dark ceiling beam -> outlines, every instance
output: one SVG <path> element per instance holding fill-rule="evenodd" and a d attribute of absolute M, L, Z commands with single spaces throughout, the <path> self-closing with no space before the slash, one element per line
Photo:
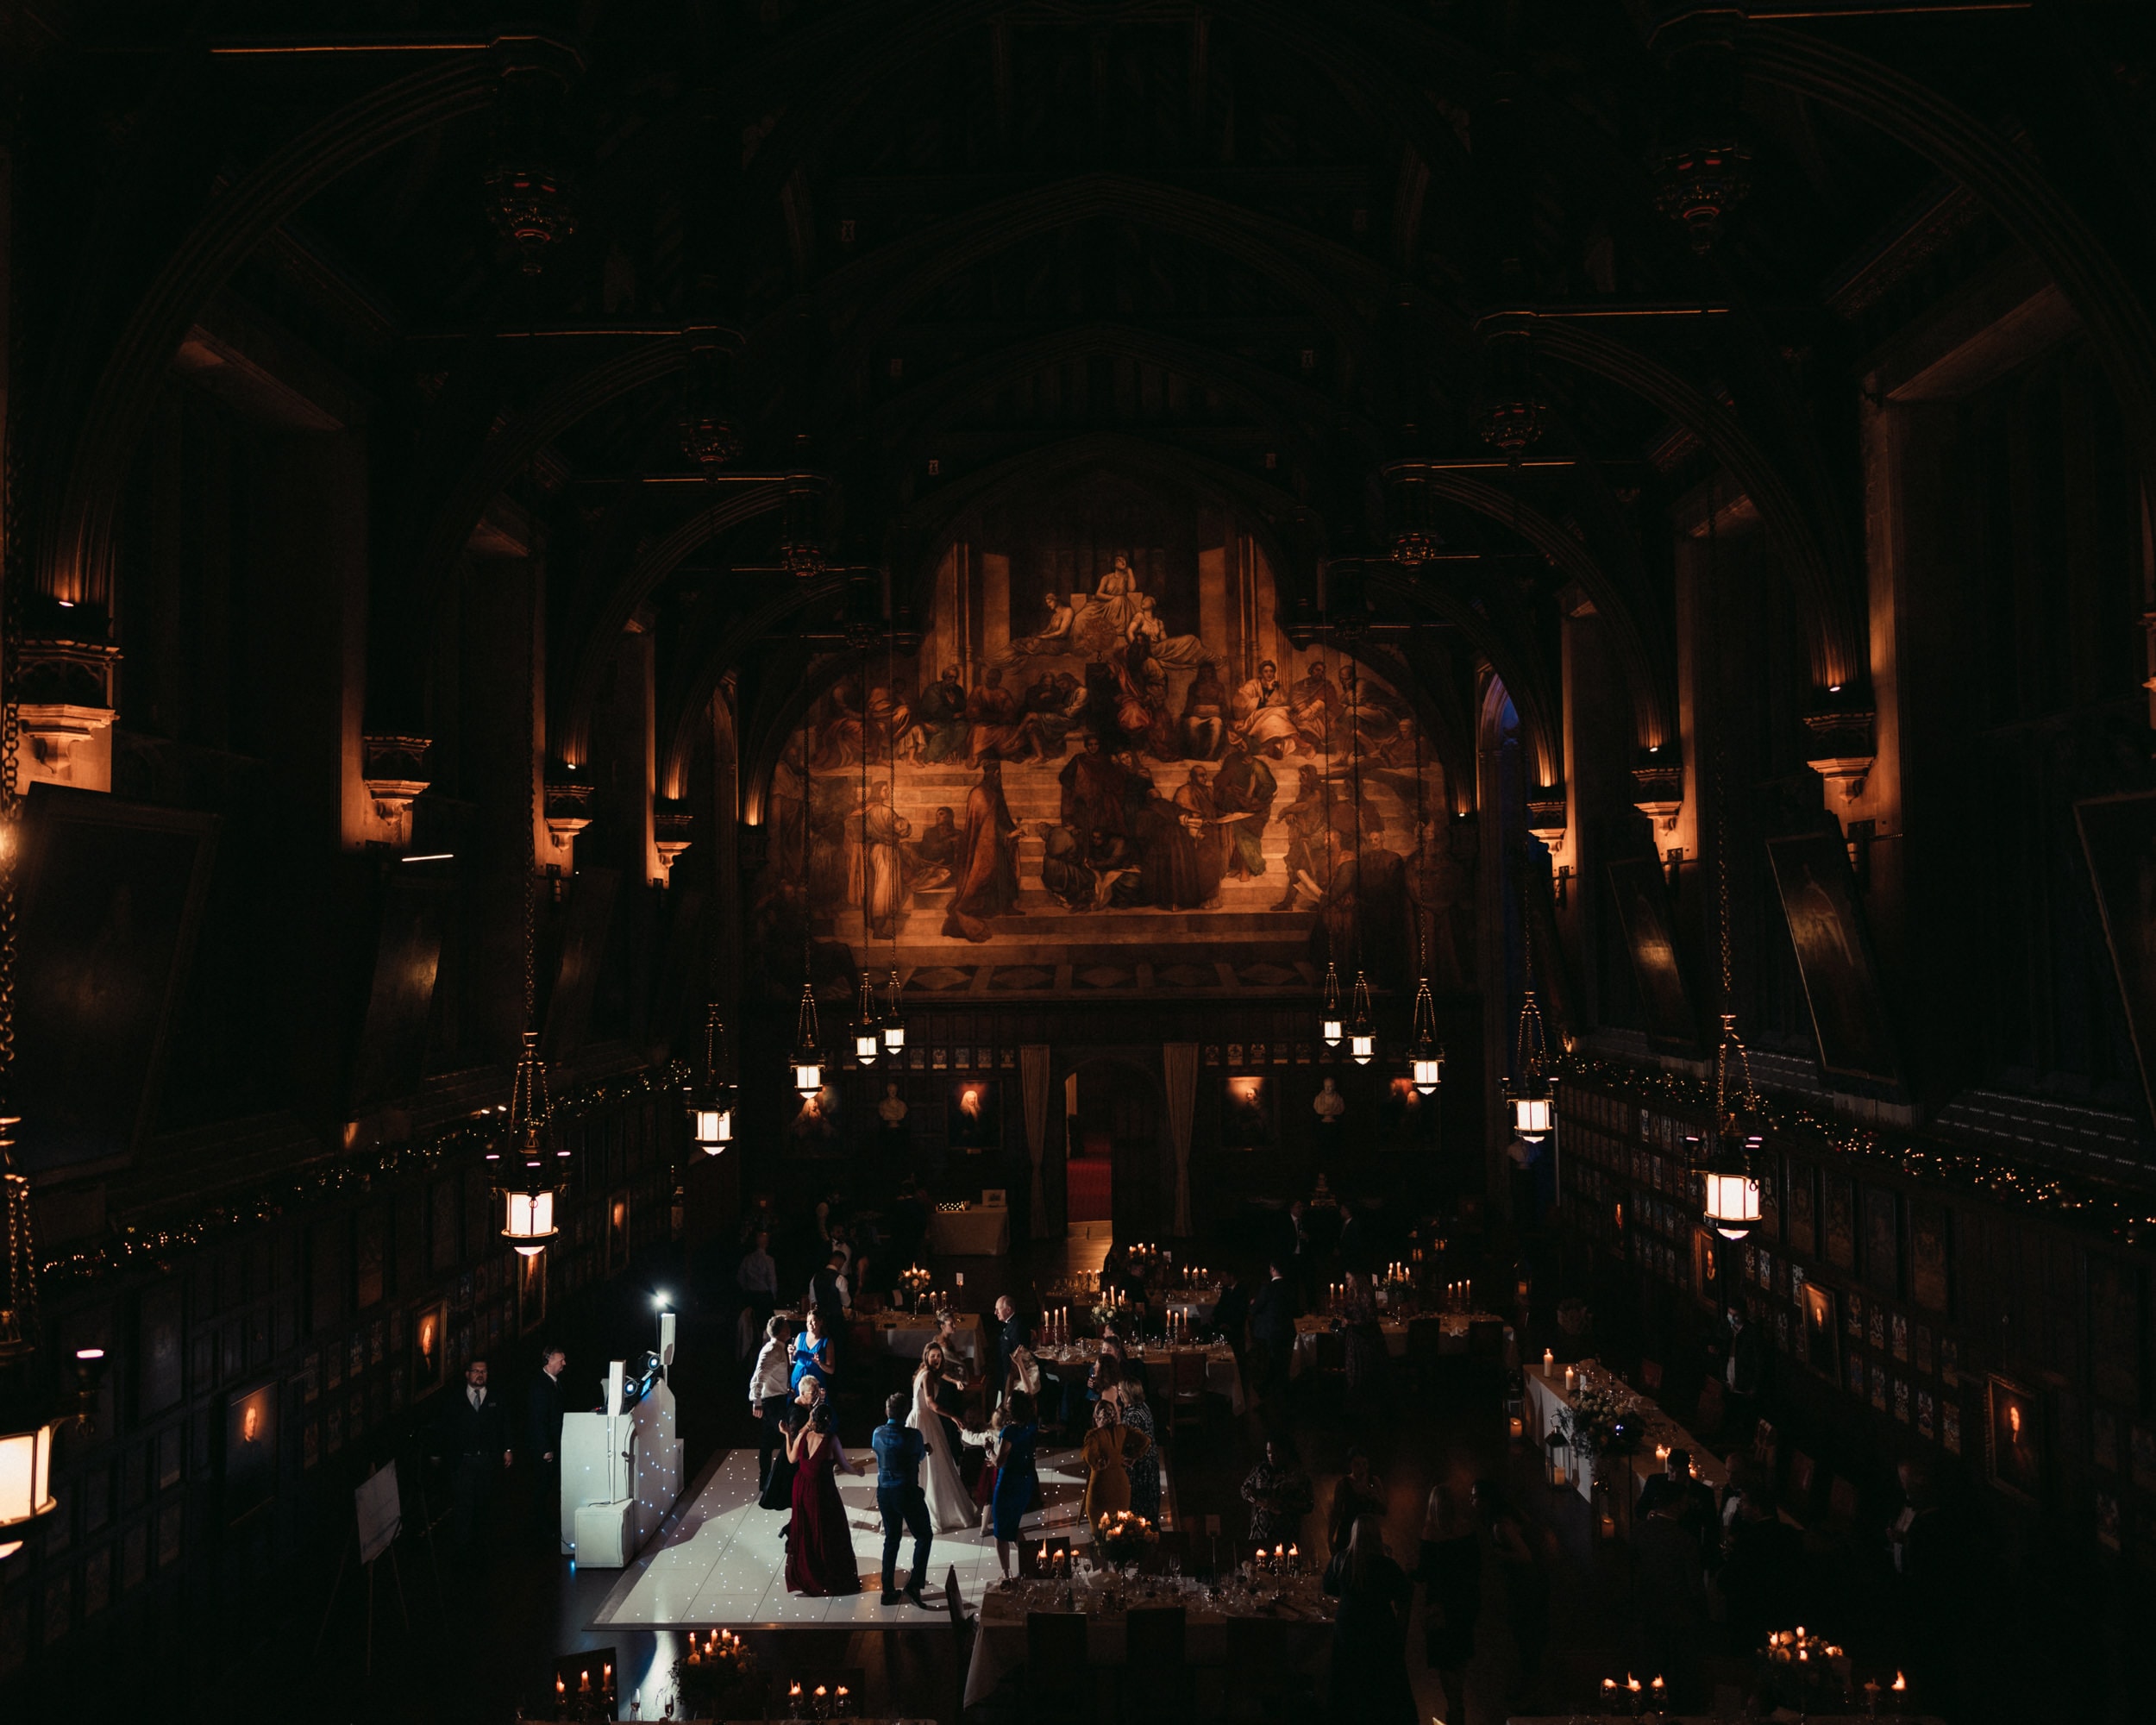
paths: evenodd
<path fill-rule="evenodd" d="M 218 197 L 160 269 L 112 346 L 70 438 L 53 438 L 63 453 L 45 472 L 58 504 L 45 518 L 34 586 L 53 596 L 110 605 L 113 593 L 114 530 L 133 455 L 175 352 L 211 297 L 280 223 L 347 172 L 423 130 L 491 105 L 498 88 L 500 63 L 489 53 L 457 54 L 417 69 L 342 105 L 278 149 Z"/>
<path fill-rule="evenodd" d="M 1802 499 L 1739 418 L 1702 388 L 1596 326 L 1568 320 L 1541 320 L 1529 310 L 1492 313 L 1482 321 L 1486 331 L 1526 331 L 1539 360 L 1554 360 L 1610 380 L 1653 405 L 1693 433 L 1750 494 L 1779 547 L 1798 598 L 1811 673 L 1817 690 L 1865 687 L 1869 672 L 1868 636 L 1861 605 L 1862 580 L 1836 529 L 1839 515 L 1830 498 Z"/>
<path fill-rule="evenodd" d="M 1630 580 L 1616 581 L 1591 549 L 1558 523 L 1520 502 L 1511 492 L 1459 471 L 1405 461 L 1387 465 L 1386 473 L 1417 470 L 1432 492 L 1508 528 L 1534 548 L 1549 564 L 1579 584 L 1608 622 L 1633 712 L 1637 747 L 1646 750 L 1675 741 L 1679 734 L 1675 711 L 1676 667 L 1663 646 L 1669 631 L 1644 626 L 1659 609 L 1649 605 L 1645 574 L 1633 557 Z M 1407 574 L 1402 577 L 1418 592 L 1433 584 Z"/>
<path fill-rule="evenodd" d="M 1777 25 L 1755 23 L 1740 28 L 1736 39 L 1745 72 L 1855 116 L 1926 159 L 1969 188 L 2047 268 L 2083 320 L 2135 448 L 2144 484 L 2156 483 L 2156 320 L 2111 250 L 2033 157 L 1934 89 L 1838 42 Z M 1688 18 L 1657 37 L 1657 47 L 1679 53 L 1692 43 Z M 2145 272 L 2149 263 L 2145 252 L 2134 263 Z"/>
<path fill-rule="evenodd" d="M 555 707 L 555 723 L 551 725 L 550 753 L 571 767 L 583 764 L 588 748 L 592 706 L 612 645 L 641 605 L 687 556 L 740 524 L 782 507 L 792 480 L 803 475 L 773 474 L 743 478 L 660 540 L 644 548 L 624 575 L 583 607 L 580 619 L 570 627 L 567 653 L 573 668 Z"/>

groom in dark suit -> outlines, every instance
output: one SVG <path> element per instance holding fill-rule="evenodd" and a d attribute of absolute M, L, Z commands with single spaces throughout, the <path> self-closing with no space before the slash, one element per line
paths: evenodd
<path fill-rule="evenodd" d="M 876 1496 L 885 1528 L 881 1603 L 887 1606 L 898 1605 L 902 1596 L 895 1586 L 897 1555 L 904 1532 L 911 1530 L 914 1541 L 912 1570 L 903 1596 L 928 1609 L 922 1595 L 933 1532 L 918 1471 L 927 1455 L 922 1433 L 905 1424 L 911 1404 L 904 1392 L 894 1392 L 887 1398 L 887 1421 L 872 1433 L 871 1443 L 878 1462 Z"/>

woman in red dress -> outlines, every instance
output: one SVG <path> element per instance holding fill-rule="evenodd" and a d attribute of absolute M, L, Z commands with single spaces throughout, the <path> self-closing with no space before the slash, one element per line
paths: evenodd
<path fill-rule="evenodd" d="M 805 1427 L 787 1440 L 787 1459 L 795 1465 L 787 1567 L 787 1590 L 810 1596 L 850 1595 L 861 1591 L 858 1566 L 835 1473 L 838 1467 L 859 1474 L 866 1464 L 850 1461 L 831 1427 L 830 1404 L 823 1402 L 815 1407 Z"/>

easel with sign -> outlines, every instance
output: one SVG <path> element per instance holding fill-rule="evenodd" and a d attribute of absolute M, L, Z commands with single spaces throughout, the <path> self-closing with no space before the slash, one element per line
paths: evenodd
<path fill-rule="evenodd" d="M 345 1545 L 313 1651 L 318 1653 L 354 1549 L 367 1576 L 367 1601 L 365 1674 L 371 1675 L 376 1562 L 387 1554 L 404 1622 L 409 1634 L 411 1622 L 393 1545 L 403 1526 L 396 1466 L 392 1463 L 370 1474 L 354 1490 L 355 1516 L 354 1536 Z"/>

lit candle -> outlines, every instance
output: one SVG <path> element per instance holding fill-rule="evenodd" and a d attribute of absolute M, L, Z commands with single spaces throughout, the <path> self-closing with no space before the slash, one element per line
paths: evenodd
<path fill-rule="evenodd" d="M 1897 1694 L 1906 1694 L 1908 1688 L 1907 1678 L 1898 1670 L 1891 1687 L 1892 1691 Z"/>
<path fill-rule="evenodd" d="M 1545 1348 L 1544 1364 L 1545 1378 L 1554 1374 L 1554 1357 L 1553 1349 Z"/>

